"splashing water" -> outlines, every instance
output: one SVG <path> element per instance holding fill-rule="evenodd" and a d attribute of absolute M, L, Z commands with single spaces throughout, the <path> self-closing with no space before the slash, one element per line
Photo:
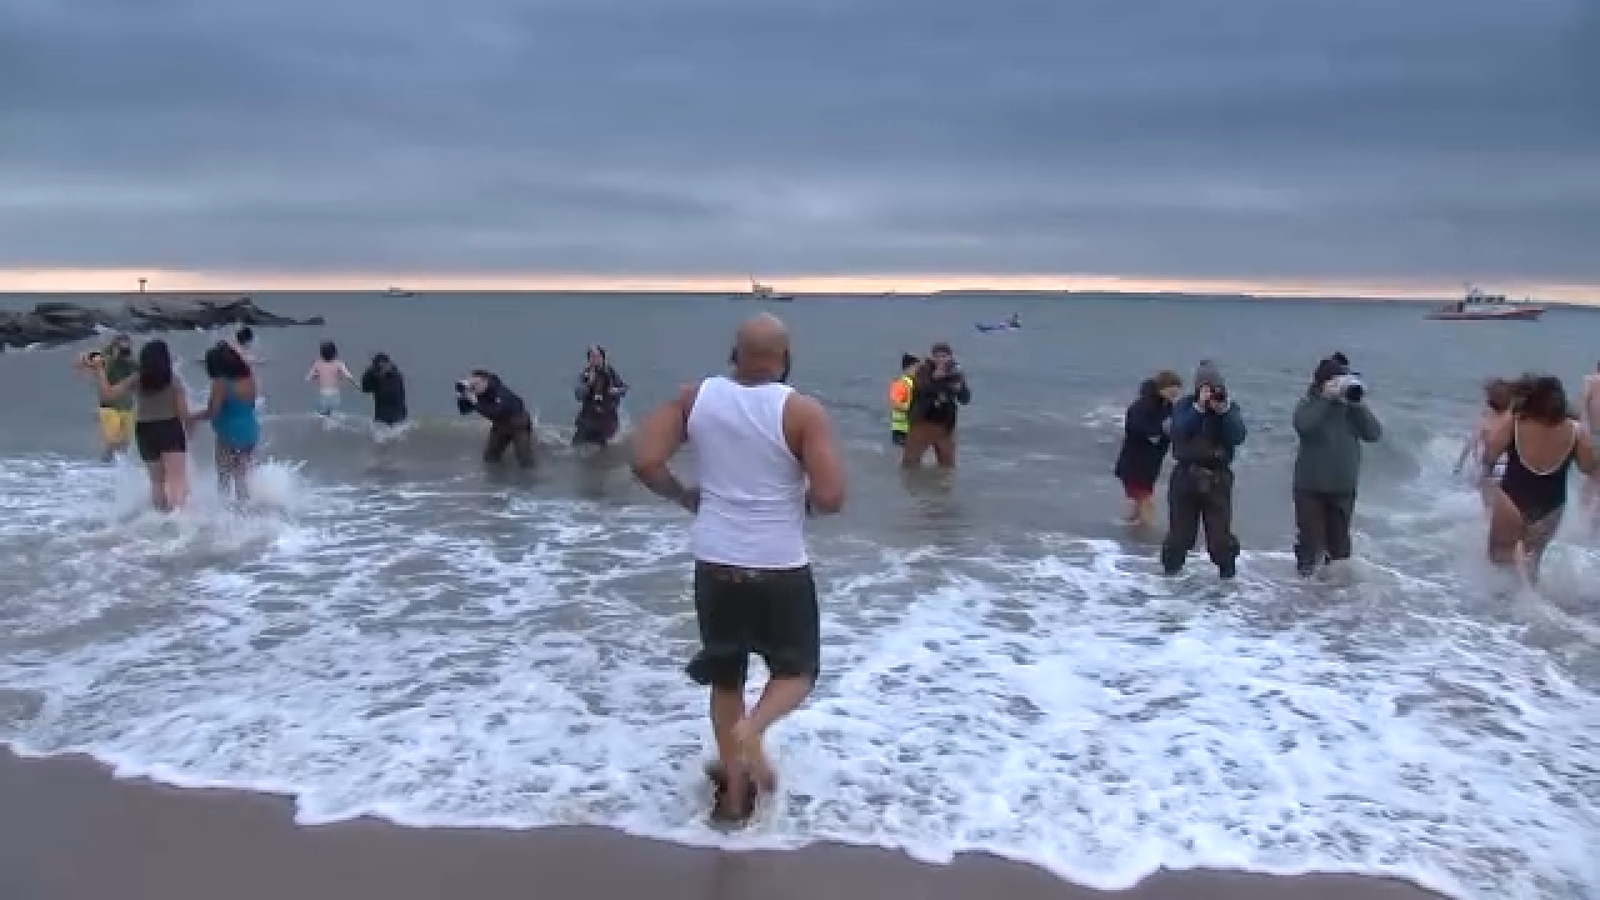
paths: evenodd
<path fill-rule="evenodd" d="M 935 545 L 896 550 L 857 535 L 831 534 L 813 541 L 825 598 L 824 674 L 814 701 L 773 733 L 783 792 L 750 830 L 728 837 L 705 826 L 703 697 L 680 671 L 695 641 L 681 518 L 668 509 L 544 498 L 463 479 L 378 485 L 317 482 L 295 467 L 268 460 L 254 472 L 252 505 L 231 510 L 199 472 L 193 504 L 175 517 L 151 514 L 142 470 L 34 457 L 0 464 L 0 589 L 6 593 L 0 683 L 32 700 L 0 707 L 0 736 L 33 753 L 85 750 L 131 773 L 180 784 L 269 789 L 296 796 L 301 821 L 323 823 L 371 813 L 414 825 L 534 826 L 591 822 L 685 843 L 786 846 L 817 838 L 899 847 L 932 861 L 979 849 L 1039 863 L 1080 883 L 1118 889 L 1163 866 L 1396 873 L 1462 896 L 1576 898 L 1600 882 L 1593 857 L 1600 786 L 1593 694 L 1580 683 L 1596 655 L 1592 611 L 1540 599 L 1490 613 L 1473 607 L 1471 558 L 1483 532 L 1474 497 L 1442 474 L 1450 448 L 1430 446 L 1422 475 L 1397 500 L 1363 508 L 1362 573 L 1351 587 L 1300 585 L 1285 553 L 1247 554 L 1237 584 L 1220 586 L 1203 570 L 1168 581 L 1148 557 L 1109 541 L 1043 533 L 1030 543 L 963 554 Z M 1594 579 L 1600 560 L 1588 548 L 1565 542 L 1552 553 L 1548 580 L 1556 597 Z"/>

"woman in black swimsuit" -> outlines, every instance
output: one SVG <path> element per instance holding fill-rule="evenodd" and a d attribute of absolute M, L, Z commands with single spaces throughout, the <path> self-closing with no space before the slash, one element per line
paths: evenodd
<path fill-rule="evenodd" d="M 1530 584 L 1536 584 L 1540 562 L 1559 525 L 1567 502 L 1569 471 L 1575 461 L 1582 472 L 1593 477 L 1597 467 L 1593 443 L 1572 417 L 1561 381 L 1550 376 L 1528 376 L 1518 388 L 1519 399 L 1510 418 L 1486 441 L 1483 472 L 1486 497 L 1491 510 L 1488 549 L 1490 561 L 1498 565 L 1522 567 Z M 1504 473 L 1495 482 L 1494 463 L 1504 453 L 1506 460 Z"/>

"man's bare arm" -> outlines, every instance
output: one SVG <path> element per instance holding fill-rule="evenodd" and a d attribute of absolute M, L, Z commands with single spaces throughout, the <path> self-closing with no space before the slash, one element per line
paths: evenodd
<path fill-rule="evenodd" d="M 1591 417 L 1597 386 L 1597 380 L 1593 375 L 1585 379 L 1580 411 L 1580 421 L 1587 431 L 1593 432 L 1595 425 Z"/>
<path fill-rule="evenodd" d="M 843 508 L 846 490 L 846 477 L 842 459 L 828 415 L 820 403 L 810 397 L 796 396 L 793 409 L 797 428 L 798 458 L 809 481 L 808 504 L 812 511 L 819 514 L 835 514 Z"/>
<path fill-rule="evenodd" d="M 634 436 L 634 455 L 632 470 L 639 481 L 654 493 L 673 502 L 689 506 L 691 494 L 672 473 L 668 464 L 675 453 L 687 441 L 686 420 L 698 389 L 692 386 L 682 387 L 677 396 L 654 411 L 644 422 Z"/>

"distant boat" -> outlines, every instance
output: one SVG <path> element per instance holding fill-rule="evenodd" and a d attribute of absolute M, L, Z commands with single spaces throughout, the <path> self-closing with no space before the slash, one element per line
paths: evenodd
<path fill-rule="evenodd" d="M 1469 285 L 1462 300 L 1437 308 L 1428 314 L 1428 319 L 1456 321 L 1489 321 L 1493 320 L 1536 321 L 1545 313 L 1546 307 L 1536 304 L 1529 297 L 1519 301 L 1511 300 L 1502 294 L 1487 294 L 1475 286 Z"/>
<path fill-rule="evenodd" d="M 1014 314 L 1005 321 L 994 323 L 975 323 L 975 326 L 979 332 L 1000 332 L 1005 331 L 1020 330 L 1022 326 L 1018 315 Z"/>
<path fill-rule="evenodd" d="M 792 295 L 774 293 L 772 287 L 761 283 L 752 279 L 750 294 L 751 298 L 763 302 L 790 302 L 794 299 Z"/>
<path fill-rule="evenodd" d="M 391 286 L 384 292 L 383 296 L 391 298 L 407 298 L 415 296 L 414 292 L 397 287 Z"/>

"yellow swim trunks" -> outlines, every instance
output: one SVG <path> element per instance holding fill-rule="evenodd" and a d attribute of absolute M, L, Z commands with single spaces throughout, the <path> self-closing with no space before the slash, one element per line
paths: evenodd
<path fill-rule="evenodd" d="M 125 445 L 131 441 L 133 429 L 133 411 L 102 407 L 99 411 L 100 428 L 103 441 L 108 445 Z"/>

